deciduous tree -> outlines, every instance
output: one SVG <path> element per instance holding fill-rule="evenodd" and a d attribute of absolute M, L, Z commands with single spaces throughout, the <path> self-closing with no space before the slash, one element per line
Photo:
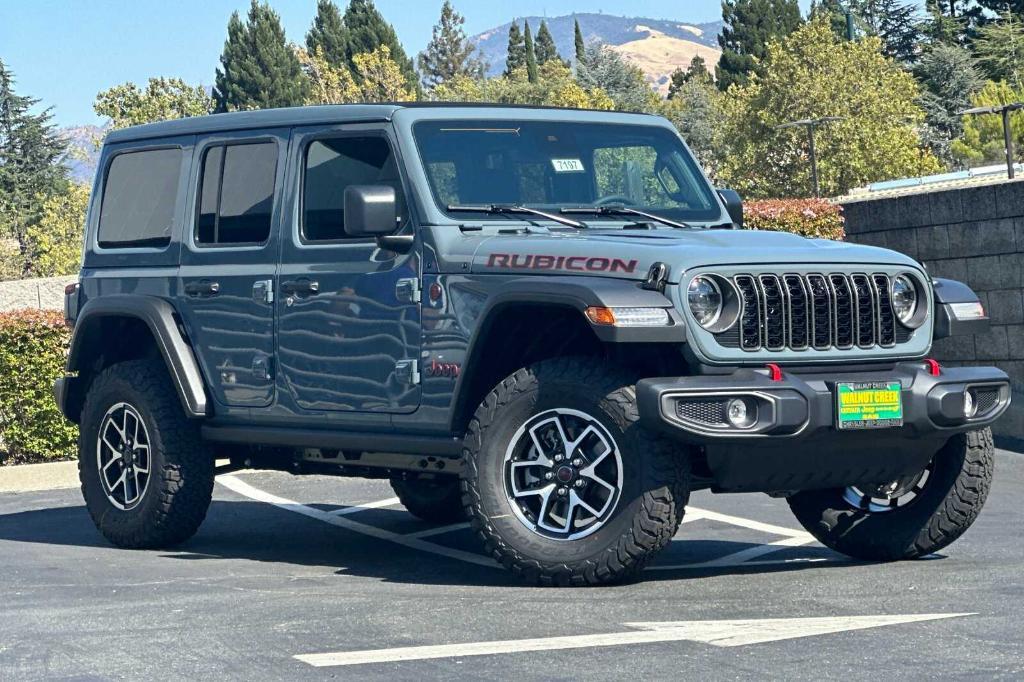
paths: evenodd
<path fill-rule="evenodd" d="M 64 191 L 39 198 L 41 209 L 39 220 L 28 228 L 26 234 L 25 271 L 32 276 L 45 277 L 75 274 L 79 269 L 82 250 L 83 234 L 90 193 L 89 186 L 77 183 L 69 183 Z"/>
<path fill-rule="evenodd" d="M 388 102 L 413 101 L 417 99 L 417 92 L 406 84 L 400 65 L 391 58 L 390 50 L 387 45 L 381 45 L 372 52 L 354 55 L 355 74 L 358 78 L 358 85 L 361 101 L 370 102 Z"/>
<path fill-rule="evenodd" d="M 360 101 L 361 92 L 344 61 L 338 65 L 328 60 L 320 47 L 313 54 L 301 47 L 295 46 L 296 54 L 310 86 L 306 98 L 306 104 L 340 104 Z"/>
<path fill-rule="evenodd" d="M 191 86 L 181 79 L 160 77 L 149 79 L 144 89 L 131 82 L 115 86 L 98 93 L 93 108 L 98 115 L 109 118 L 114 129 L 164 120 L 206 115 L 213 111 L 214 101 L 203 86 Z"/>
<path fill-rule="evenodd" d="M 965 166 L 1005 163 L 1005 146 L 1001 115 L 978 115 L 966 117 L 963 122 L 963 135 L 951 143 L 953 153 Z M 971 98 L 971 105 L 975 107 L 989 107 L 1024 101 L 1024 88 L 1013 86 L 1005 82 L 989 82 Z M 1016 151 L 1015 158 L 1019 162 L 1024 156 L 1024 111 L 1010 114 L 1010 130 Z"/>

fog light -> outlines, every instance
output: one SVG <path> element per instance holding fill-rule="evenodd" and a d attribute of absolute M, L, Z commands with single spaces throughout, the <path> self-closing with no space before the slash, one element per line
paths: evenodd
<path fill-rule="evenodd" d="M 756 419 L 756 408 L 748 404 L 747 401 L 741 398 L 734 398 L 729 400 L 726 406 L 726 417 L 730 424 L 735 428 L 747 428 L 753 424 Z"/>
<path fill-rule="evenodd" d="M 972 393 L 968 389 L 964 394 L 963 404 L 964 416 L 968 418 L 974 417 L 977 411 L 977 404 Z"/>

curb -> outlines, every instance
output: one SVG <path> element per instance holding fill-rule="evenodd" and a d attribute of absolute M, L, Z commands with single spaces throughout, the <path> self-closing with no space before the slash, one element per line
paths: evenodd
<path fill-rule="evenodd" d="M 75 488 L 79 487 L 78 466 L 77 461 L 47 463 L 9 466 L 0 467 L 0 493 L 14 493 Z"/>

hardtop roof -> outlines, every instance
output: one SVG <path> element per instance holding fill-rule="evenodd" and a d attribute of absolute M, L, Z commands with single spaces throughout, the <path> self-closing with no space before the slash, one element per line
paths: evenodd
<path fill-rule="evenodd" d="M 546 106 L 483 103 L 442 102 L 406 102 L 399 103 L 320 105 L 222 113 L 157 122 L 112 131 L 107 136 L 106 143 L 111 144 L 148 139 L 262 128 L 339 123 L 368 123 L 389 121 L 396 111 L 404 108 L 417 109 L 450 109 L 471 108 L 494 110 L 538 109 L 565 112 L 567 108 Z M 609 114 L 614 112 L 597 112 L 593 110 L 575 110 Z"/>

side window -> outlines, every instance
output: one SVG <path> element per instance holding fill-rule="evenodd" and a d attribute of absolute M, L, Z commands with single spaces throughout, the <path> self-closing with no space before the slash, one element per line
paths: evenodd
<path fill-rule="evenodd" d="M 303 188 L 303 205 L 302 238 L 308 242 L 344 240 L 344 190 L 351 185 L 389 185 L 395 188 L 400 217 L 405 215 L 402 187 L 396 161 L 387 140 L 379 136 L 334 138 L 313 141 L 306 150 Z"/>
<path fill-rule="evenodd" d="M 272 142 L 225 145 L 208 148 L 204 153 L 200 179 L 199 208 L 196 220 L 195 242 L 199 245 L 250 245 L 263 244 L 268 240 L 270 232 L 277 160 L 277 145 Z"/>
<path fill-rule="evenodd" d="M 113 158 L 108 168 L 101 203 L 97 242 L 101 248 L 163 247 L 170 243 L 182 163 L 182 149 L 175 148 L 123 153 Z"/>

